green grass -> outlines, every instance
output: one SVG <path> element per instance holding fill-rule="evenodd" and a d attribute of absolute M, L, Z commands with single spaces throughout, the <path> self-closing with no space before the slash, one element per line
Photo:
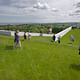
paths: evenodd
<path fill-rule="evenodd" d="M 27 40 L 25 41 L 22 40 L 24 38 L 21 38 L 22 47 L 23 48 L 18 48 L 14 49 L 13 46 L 14 45 L 13 40 L 14 39 L 13 37 L 1 36 L 0 37 L 0 80 L 80 80 L 80 56 L 78 54 L 78 47 L 80 44 L 80 30 L 71 30 L 67 35 L 63 37 L 61 41 L 61 45 L 56 44 L 58 43 L 53 43 L 51 42 L 51 38 L 45 37 L 32 37 L 32 40 L 30 41 Z M 72 44 L 68 44 L 70 43 L 69 38 L 69 36 L 72 34 L 74 36 L 75 42 Z"/>

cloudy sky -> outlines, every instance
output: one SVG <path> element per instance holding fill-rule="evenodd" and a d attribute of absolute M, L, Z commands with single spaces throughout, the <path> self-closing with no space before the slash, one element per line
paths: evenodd
<path fill-rule="evenodd" d="M 80 0 L 0 0 L 0 23 L 11 22 L 9 23 L 14 22 L 34 22 L 32 23 L 37 22 L 47 22 L 45 23 L 50 22 L 79 22 L 80 20 Z"/>

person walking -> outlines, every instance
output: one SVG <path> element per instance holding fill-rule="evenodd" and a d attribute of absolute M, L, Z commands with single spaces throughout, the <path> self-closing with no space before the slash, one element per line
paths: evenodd
<path fill-rule="evenodd" d="M 31 35 L 28 31 L 28 40 L 31 40 Z"/>
<path fill-rule="evenodd" d="M 26 32 L 24 32 L 24 40 L 28 39 L 27 38 Z"/>
<path fill-rule="evenodd" d="M 20 49 L 21 48 L 21 44 L 19 36 L 19 30 L 16 30 L 15 35 L 14 33 L 15 40 L 14 38 L 15 47 L 14 45 L 15 49 L 17 45 Z"/>
<path fill-rule="evenodd" d="M 62 43 L 61 42 L 61 36 L 58 36 L 58 44 Z"/>
<path fill-rule="evenodd" d="M 52 38 L 53 40 L 54 43 L 56 38 L 55 34 L 54 34 Z"/>
<path fill-rule="evenodd" d="M 79 56 L 80 54 L 80 45 L 79 47 Z"/>
<path fill-rule="evenodd" d="M 74 39 L 72 35 L 71 34 L 70 39 L 71 45 L 73 41 L 74 43 Z"/>

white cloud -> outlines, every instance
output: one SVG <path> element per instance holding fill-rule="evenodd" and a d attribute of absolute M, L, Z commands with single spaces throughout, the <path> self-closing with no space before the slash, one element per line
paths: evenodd
<path fill-rule="evenodd" d="M 21 16 L 19 17 L 25 16 L 27 21 L 28 14 L 29 15 L 32 15 L 30 16 L 29 16 L 32 22 L 33 19 L 32 19 L 33 17 L 31 16 L 35 16 L 34 18 L 37 17 L 37 20 L 42 19 L 41 21 L 53 21 L 57 20 L 55 21 L 63 20 L 68 21 L 68 19 L 73 21 L 74 17 L 74 16 L 80 15 L 80 0 L 78 0 L 78 2 L 75 0 L 76 1 L 72 0 L 6 0 L 8 1 L 4 0 L 0 0 L 0 15 L 13 16 Z M 74 8 L 73 4 L 76 3 L 77 3 Z M 71 17 L 72 15 L 73 17 Z"/>
<path fill-rule="evenodd" d="M 79 1 L 75 4 L 76 8 L 80 8 L 80 1 Z"/>
<path fill-rule="evenodd" d="M 21 1 L 17 3 L 18 2 L 15 2 L 16 1 L 16 0 L 14 1 L 13 4 L 12 2 L 10 6 L 0 6 L 0 16 L 1 14 L 4 15 L 8 15 L 12 16 L 10 15 L 15 16 L 22 16 L 31 15 L 29 14 L 34 15 L 41 14 L 38 16 L 44 16 L 47 12 L 47 16 L 49 13 L 51 16 L 51 12 L 55 12 L 59 11 L 55 8 L 51 8 L 47 3 L 43 3 L 37 2 L 37 3 L 30 6 L 27 6 L 26 2 L 24 3 L 20 3 L 23 1 L 21 0 L 19 0 Z M 14 4 L 14 2 L 16 3 Z M 26 0 L 23 0 L 24 1 Z"/>
<path fill-rule="evenodd" d="M 11 0 L 11 6 L 15 7 L 22 8 L 30 7 L 35 4 L 37 0 Z"/>
<path fill-rule="evenodd" d="M 25 12 L 35 12 L 37 11 L 37 9 L 32 7 L 27 7 L 29 8 L 23 8 Z M 30 13 L 30 14 L 31 14 L 32 13 Z"/>
<path fill-rule="evenodd" d="M 33 8 L 42 9 L 49 9 L 49 5 L 47 3 L 43 3 L 43 4 L 39 2 L 33 6 Z"/>
<path fill-rule="evenodd" d="M 60 11 L 59 10 L 55 8 L 52 8 L 51 11 L 56 12 Z"/>
<path fill-rule="evenodd" d="M 80 13 L 80 9 L 76 9 L 75 12 L 76 13 Z"/>
<path fill-rule="evenodd" d="M 80 16 L 80 2 L 77 2 L 74 6 L 74 8 L 70 14 L 70 16 Z"/>
<path fill-rule="evenodd" d="M 51 12 L 58 12 L 59 10 L 55 8 L 53 8 L 46 3 L 37 2 L 33 7 L 33 8 L 43 10 L 49 10 Z"/>

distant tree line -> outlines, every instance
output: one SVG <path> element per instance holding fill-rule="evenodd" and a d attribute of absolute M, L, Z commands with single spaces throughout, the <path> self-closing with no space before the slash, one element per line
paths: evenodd
<path fill-rule="evenodd" d="M 71 25 L 69 24 L 22 24 L 20 25 L 0 25 L 0 30 L 6 30 L 15 31 L 17 29 L 23 32 L 23 31 L 26 32 L 32 32 L 41 33 L 39 32 L 45 33 L 49 33 L 49 28 L 52 28 L 52 33 L 57 33 L 69 27 Z"/>

